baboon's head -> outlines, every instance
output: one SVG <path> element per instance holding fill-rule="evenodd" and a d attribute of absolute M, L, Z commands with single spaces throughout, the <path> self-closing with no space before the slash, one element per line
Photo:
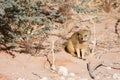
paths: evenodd
<path fill-rule="evenodd" d="M 84 29 L 80 29 L 78 32 L 78 40 L 81 42 L 85 42 L 89 40 L 90 36 L 90 30 Z"/>

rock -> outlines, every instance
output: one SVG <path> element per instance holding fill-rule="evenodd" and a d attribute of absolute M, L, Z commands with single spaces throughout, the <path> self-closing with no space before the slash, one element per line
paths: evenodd
<path fill-rule="evenodd" d="M 73 77 L 68 77 L 67 80 L 75 80 L 75 78 Z"/>
<path fill-rule="evenodd" d="M 69 73 L 70 78 L 71 77 L 75 77 L 75 74 L 73 73 Z"/>
<path fill-rule="evenodd" d="M 120 79 L 120 74 L 119 73 L 115 73 L 115 75 L 114 73 L 112 77 L 115 79 Z"/>
<path fill-rule="evenodd" d="M 26 80 L 23 78 L 19 78 L 16 80 Z"/>
<path fill-rule="evenodd" d="M 60 80 L 65 80 L 65 78 L 66 77 L 62 76 L 61 75 Z"/>
<path fill-rule="evenodd" d="M 75 80 L 75 74 L 71 72 L 71 73 L 68 74 L 68 76 L 67 80 Z"/>
<path fill-rule="evenodd" d="M 57 69 L 58 74 L 65 76 L 69 75 L 68 74 L 68 69 L 65 67 L 61 66 L 60 65 Z"/>
<path fill-rule="evenodd" d="M 108 70 L 111 70 L 111 67 L 107 67 Z"/>

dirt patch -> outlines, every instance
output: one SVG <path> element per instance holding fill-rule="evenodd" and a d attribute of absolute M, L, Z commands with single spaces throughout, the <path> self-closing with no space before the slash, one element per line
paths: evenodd
<path fill-rule="evenodd" d="M 43 45 L 47 46 L 46 47 L 46 48 L 40 51 L 40 54 L 49 54 L 48 57 L 51 63 L 52 61 L 51 44 L 51 43 L 54 39 L 55 43 L 55 67 L 63 66 L 67 68 L 69 73 L 74 73 L 75 75 L 73 80 L 92 80 L 90 76 L 89 75 L 87 68 L 87 63 L 90 62 L 92 67 L 96 64 L 102 61 L 103 61 L 107 64 L 110 64 L 107 66 L 101 66 L 96 70 L 94 72 L 96 79 L 97 80 L 119 80 L 120 78 L 120 68 L 119 70 L 120 64 L 120 45 L 118 41 L 117 40 L 117 34 L 115 34 L 114 29 L 115 24 L 116 20 L 110 18 L 105 20 L 100 23 L 96 23 L 96 32 L 97 44 L 95 48 L 95 54 L 87 57 L 87 60 L 82 60 L 75 57 L 65 52 L 63 48 L 62 47 L 62 43 L 66 41 L 62 38 L 58 36 L 50 35 L 49 36 L 44 42 Z M 47 76 L 48 80 L 64 80 L 61 78 L 69 79 L 65 76 L 62 76 L 58 74 L 58 73 L 51 70 L 50 65 L 45 56 L 41 56 L 35 57 L 37 56 L 31 56 L 30 54 L 26 54 L 12 51 L 14 52 L 11 52 L 17 57 L 13 58 L 10 55 L 3 51 L 1 51 L 0 54 L 0 80 L 42 80 L 44 77 L 44 80 Z M 74 28 L 73 31 L 69 33 L 68 33 L 67 37 L 71 35 L 74 31 Z M 92 45 L 93 37 L 93 33 L 92 31 L 91 45 Z M 77 29 L 76 27 L 75 31 L 79 30 L 79 28 Z M 91 27 L 91 30 L 93 30 L 93 27 Z M 56 32 L 58 33 L 57 30 Z M 113 67 L 115 68 L 112 68 Z"/>

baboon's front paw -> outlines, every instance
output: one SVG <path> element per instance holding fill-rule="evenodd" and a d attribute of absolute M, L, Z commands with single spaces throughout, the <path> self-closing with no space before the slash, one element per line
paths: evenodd
<path fill-rule="evenodd" d="M 72 54 L 72 56 L 77 57 L 77 55 L 76 54 Z"/>
<path fill-rule="evenodd" d="M 86 58 L 82 58 L 82 60 L 86 60 Z"/>
<path fill-rule="evenodd" d="M 85 61 L 87 59 L 82 59 Z"/>
<path fill-rule="evenodd" d="M 79 59 L 81 59 L 81 57 L 76 57 Z"/>

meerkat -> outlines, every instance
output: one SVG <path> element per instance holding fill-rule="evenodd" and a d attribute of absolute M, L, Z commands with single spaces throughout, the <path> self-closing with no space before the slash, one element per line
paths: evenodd
<path fill-rule="evenodd" d="M 91 33 L 90 30 L 84 29 L 80 29 L 79 31 L 74 33 L 68 40 L 66 43 L 65 50 L 69 53 L 74 56 L 78 56 L 76 57 L 83 59 L 84 60 L 86 55 L 90 53 L 90 50 L 88 46 L 89 45 L 90 33 Z"/>

